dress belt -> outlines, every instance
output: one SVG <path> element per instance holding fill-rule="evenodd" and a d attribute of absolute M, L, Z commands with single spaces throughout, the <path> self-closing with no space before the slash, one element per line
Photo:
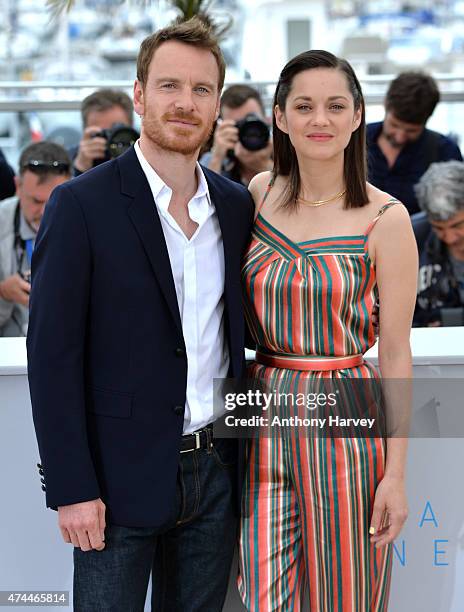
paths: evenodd
<path fill-rule="evenodd" d="M 270 352 L 258 346 L 256 353 L 256 362 L 263 365 L 277 368 L 310 371 L 328 371 L 332 370 L 352 368 L 360 366 L 364 364 L 364 358 L 362 354 L 351 355 L 347 356 L 302 355 Z"/>

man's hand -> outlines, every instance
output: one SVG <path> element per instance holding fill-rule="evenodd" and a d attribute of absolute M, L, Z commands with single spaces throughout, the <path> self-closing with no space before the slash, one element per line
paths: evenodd
<path fill-rule="evenodd" d="M 226 158 L 228 150 L 233 150 L 238 140 L 238 130 L 234 121 L 230 120 L 219 120 L 214 133 L 213 145 L 211 151 L 211 157 L 208 166 L 212 171 L 220 172 L 223 160 Z"/>
<path fill-rule="evenodd" d="M 79 145 L 78 153 L 74 161 L 74 165 L 80 172 L 84 172 L 92 168 L 96 159 L 103 159 L 105 155 L 107 143 L 106 139 L 95 135 L 101 132 L 100 128 L 96 126 L 89 126 L 84 131 L 84 133 Z"/>
<path fill-rule="evenodd" d="M 15 274 L 0 282 L 0 298 L 10 302 L 16 303 L 27 307 L 29 303 L 29 294 L 32 286 L 18 274 Z"/>
<path fill-rule="evenodd" d="M 89 501 L 58 507 L 59 525 L 63 538 L 66 543 L 70 543 L 84 551 L 96 550 L 100 551 L 104 549 L 105 545 L 104 540 L 105 538 L 104 533 L 106 525 L 105 518 L 105 513 L 106 507 L 100 498 L 95 500 Z"/>

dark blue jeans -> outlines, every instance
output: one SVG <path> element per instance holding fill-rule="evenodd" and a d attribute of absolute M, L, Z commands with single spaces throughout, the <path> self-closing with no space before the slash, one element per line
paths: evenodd
<path fill-rule="evenodd" d="M 150 572 L 153 568 L 152 608 L 153 612 L 221 612 L 225 599 L 236 537 L 237 519 L 235 512 L 234 490 L 236 478 L 236 440 L 214 440 L 214 447 L 209 451 L 202 449 L 180 455 L 177 483 L 177 520 L 170 528 L 162 533 L 150 528 L 132 528 L 113 525 L 108 525 L 105 534 L 106 548 L 102 551 L 82 552 L 79 548 L 74 548 L 74 611 L 79 612 L 143 612 Z"/>

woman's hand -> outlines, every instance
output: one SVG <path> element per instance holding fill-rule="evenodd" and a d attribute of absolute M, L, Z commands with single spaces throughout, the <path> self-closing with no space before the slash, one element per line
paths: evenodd
<path fill-rule="evenodd" d="M 381 547 L 393 542 L 400 532 L 408 516 L 408 507 L 405 489 L 405 483 L 403 478 L 397 478 L 385 475 L 378 485 L 376 490 L 370 530 L 371 538 L 371 542 L 377 547 Z"/>

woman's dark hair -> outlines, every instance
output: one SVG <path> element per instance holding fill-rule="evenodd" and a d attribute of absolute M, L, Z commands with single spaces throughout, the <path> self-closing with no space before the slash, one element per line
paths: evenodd
<path fill-rule="evenodd" d="M 344 154 L 344 180 L 346 188 L 345 208 L 361 207 L 368 203 L 367 189 L 366 184 L 367 178 L 365 108 L 364 100 L 360 84 L 351 65 L 345 60 L 337 57 L 325 50 L 311 50 L 299 54 L 288 62 L 280 74 L 274 97 L 273 108 L 278 105 L 281 110 L 285 111 L 286 102 L 295 76 L 303 71 L 319 68 L 330 68 L 338 70 L 345 74 L 349 89 L 353 97 L 355 110 L 361 109 L 361 121 L 359 126 L 353 133 Z M 278 128 L 274 114 L 273 120 L 274 176 L 281 175 L 290 177 L 287 186 L 283 193 L 281 207 L 294 210 L 300 191 L 301 183 L 298 162 L 295 150 L 288 135 Z"/>

